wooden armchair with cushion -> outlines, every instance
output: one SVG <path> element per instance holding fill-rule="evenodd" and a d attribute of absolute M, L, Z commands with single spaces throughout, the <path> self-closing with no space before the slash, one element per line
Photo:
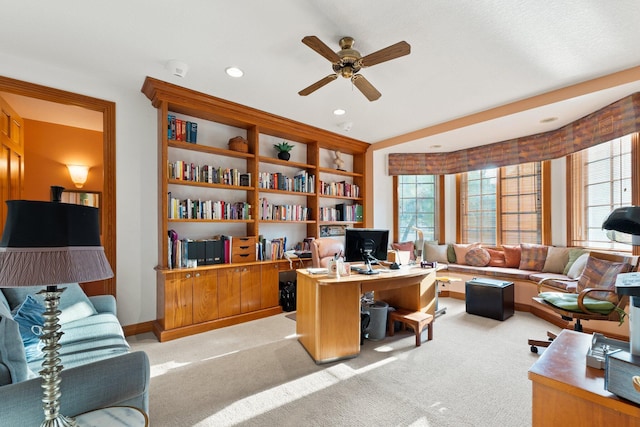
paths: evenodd
<path fill-rule="evenodd" d="M 344 244 L 339 240 L 331 238 L 316 238 L 311 243 L 312 265 L 315 268 L 327 268 L 329 260 L 333 258 L 337 254 L 344 254 Z"/>
<path fill-rule="evenodd" d="M 632 271 L 638 266 L 638 256 L 612 254 L 592 252 L 589 257 L 585 268 L 582 274 L 577 280 L 577 286 L 576 293 L 550 292 L 539 292 L 538 296 L 533 298 L 535 303 L 551 309 L 567 321 L 575 321 L 574 330 L 582 332 L 582 320 L 601 320 L 622 322 L 626 314 L 624 310 L 628 303 L 628 297 L 616 295 L 615 284 L 618 274 Z M 547 347 L 555 337 L 555 333 L 547 332 L 549 339 L 545 341 L 532 339 L 528 341 L 532 352 L 537 353 L 537 347 Z"/>

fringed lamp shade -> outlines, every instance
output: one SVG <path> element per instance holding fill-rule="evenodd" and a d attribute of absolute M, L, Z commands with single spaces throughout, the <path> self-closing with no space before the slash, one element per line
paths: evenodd
<path fill-rule="evenodd" d="M 98 209 L 80 205 L 38 201 L 12 200 L 7 202 L 8 214 L 0 246 L 0 287 L 12 287 L 62 284 L 100 280 L 112 277 L 113 273 L 100 243 Z"/>

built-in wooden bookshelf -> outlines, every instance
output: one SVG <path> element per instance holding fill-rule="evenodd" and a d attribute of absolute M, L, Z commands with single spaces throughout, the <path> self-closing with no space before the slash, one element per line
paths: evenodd
<path fill-rule="evenodd" d="M 324 130 L 152 78 L 147 77 L 141 89 L 158 111 L 158 227 L 157 316 L 153 330 L 161 341 L 271 315 L 280 312 L 278 293 L 279 271 L 291 269 L 289 262 L 284 260 L 254 261 L 206 265 L 200 265 L 194 268 L 172 268 L 169 258 L 169 230 L 175 230 L 181 237 L 196 240 L 222 235 L 257 238 L 262 235 L 272 238 L 287 238 L 287 249 L 308 237 L 320 237 L 320 227 L 328 225 L 363 226 L 365 217 L 325 221 L 320 219 L 320 210 L 342 205 L 359 205 L 364 216 L 366 202 L 365 185 L 365 152 L 369 144 Z M 241 203 L 251 205 L 251 216 L 240 218 L 170 218 L 171 198 L 201 202 Z M 193 163 L 195 170 L 205 166 L 231 168 L 248 176 L 248 185 L 240 185 L 179 179 L 170 175 L 171 164 L 179 161 Z M 291 179 L 299 174 L 314 182 L 310 189 L 262 188 L 259 179 L 281 173 Z M 196 142 L 178 141 L 170 137 L 170 116 L 197 126 Z M 269 204 L 297 212 L 304 208 L 306 216 L 300 220 L 266 217 L 262 220 L 258 209 L 265 198 Z M 273 145 L 283 141 L 293 143 L 292 158 L 288 161 L 277 159 Z M 320 190 L 320 181 L 357 190 L 357 194 L 332 193 Z M 227 145 L 229 140 L 238 136 L 247 140 L 248 152 L 232 151 Z M 336 149 L 343 154 L 345 170 L 336 170 L 333 161 Z"/>

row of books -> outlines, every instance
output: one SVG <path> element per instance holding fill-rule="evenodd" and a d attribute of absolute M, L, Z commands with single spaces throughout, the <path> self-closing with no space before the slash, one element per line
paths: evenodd
<path fill-rule="evenodd" d="M 273 173 L 263 172 L 258 175 L 258 187 L 266 189 L 276 189 L 296 192 L 311 193 L 315 192 L 315 176 L 309 174 L 305 171 L 300 171 L 292 178 L 289 177 L 281 173 Z"/>
<path fill-rule="evenodd" d="M 357 204 L 353 205 L 338 204 L 334 207 L 320 207 L 319 212 L 319 221 L 336 221 L 357 222 L 361 222 L 363 219 L 363 214 L 362 205 Z"/>
<path fill-rule="evenodd" d="M 360 190 L 358 185 L 349 183 L 345 181 L 337 182 L 326 182 L 321 180 L 319 190 L 321 195 L 339 196 L 352 197 L 360 197 Z"/>
<path fill-rule="evenodd" d="M 363 219 L 363 206 L 359 204 L 350 205 L 344 204 L 337 204 L 336 208 L 338 215 L 338 221 L 357 222 L 361 222 Z"/>
<path fill-rule="evenodd" d="M 240 220 L 247 220 L 251 219 L 251 205 L 246 202 L 228 202 L 222 201 L 182 199 L 174 198 L 169 195 L 168 219 L 217 219 Z"/>
<path fill-rule="evenodd" d="M 284 258 L 284 253 L 286 250 L 286 237 L 274 238 L 269 240 L 264 238 L 263 236 L 259 236 L 257 243 L 257 254 L 256 258 L 259 260 L 278 260 Z"/>
<path fill-rule="evenodd" d="M 175 115 L 169 114 L 168 117 L 168 124 L 167 133 L 168 139 L 193 143 L 197 143 L 197 123 L 176 118 Z"/>
<path fill-rule="evenodd" d="M 179 160 L 177 161 L 168 163 L 168 177 L 171 179 L 196 182 L 211 183 L 239 186 L 251 186 L 251 174 L 247 172 L 242 173 L 238 169 L 230 168 L 215 167 L 212 165 L 197 165 Z"/>
<path fill-rule="evenodd" d="M 271 203 L 265 198 L 259 198 L 258 217 L 261 220 L 297 221 L 304 221 L 309 220 L 309 209 L 303 206 L 294 204 L 276 205 Z"/>

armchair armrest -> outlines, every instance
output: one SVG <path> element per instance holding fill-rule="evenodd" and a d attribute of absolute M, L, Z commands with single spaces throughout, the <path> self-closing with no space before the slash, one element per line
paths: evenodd
<path fill-rule="evenodd" d="M 92 410 L 108 406 L 124 405 L 137 407 L 148 413 L 148 392 L 150 376 L 149 360 L 146 353 L 137 351 L 61 371 L 61 414 L 68 416 L 74 416 Z M 0 411 L 3 425 L 39 425 L 43 419 L 41 377 L 0 387 Z"/>
<path fill-rule="evenodd" d="M 98 313 L 110 313 L 117 316 L 117 307 L 115 297 L 112 295 L 98 295 L 89 297 L 89 299 L 95 308 Z"/>
<path fill-rule="evenodd" d="M 584 303 L 584 298 L 591 292 L 600 292 L 617 293 L 613 290 L 606 289 L 600 288 L 586 288 L 579 293 L 577 301 L 579 309 L 583 312 L 589 314 L 597 315 L 598 313 L 589 310 Z"/>

